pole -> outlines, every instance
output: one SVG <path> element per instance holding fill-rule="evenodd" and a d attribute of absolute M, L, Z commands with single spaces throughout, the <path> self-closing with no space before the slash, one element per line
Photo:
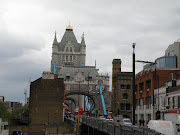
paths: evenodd
<path fill-rule="evenodd" d="M 88 73 L 88 105 L 89 103 L 89 71 Z M 89 107 L 88 114 L 89 116 L 90 109 Z"/>
<path fill-rule="evenodd" d="M 65 109 L 65 93 L 66 85 L 64 83 L 64 93 L 63 106 L 63 123 L 64 121 Z"/>
<path fill-rule="evenodd" d="M 157 75 L 158 79 L 158 112 L 159 110 L 159 75 Z"/>
<path fill-rule="evenodd" d="M 137 44 L 133 43 L 132 48 L 133 46 L 133 125 L 135 125 L 135 109 L 136 105 L 135 100 L 136 96 L 135 98 L 135 45 Z"/>

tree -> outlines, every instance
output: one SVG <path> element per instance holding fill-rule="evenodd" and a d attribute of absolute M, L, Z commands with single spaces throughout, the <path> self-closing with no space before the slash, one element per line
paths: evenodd
<path fill-rule="evenodd" d="M 20 116 L 26 115 L 27 112 L 28 114 L 29 104 L 26 104 L 23 106 L 15 112 L 17 117 L 22 117 Z"/>
<path fill-rule="evenodd" d="M 10 114 L 7 109 L 4 103 L 5 102 L 0 102 L 0 119 L 1 117 L 3 121 L 7 121 L 9 119 L 10 115 Z"/>

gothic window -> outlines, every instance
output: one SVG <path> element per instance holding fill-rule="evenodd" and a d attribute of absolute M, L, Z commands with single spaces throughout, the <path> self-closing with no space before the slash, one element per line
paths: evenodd
<path fill-rule="evenodd" d="M 66 52 L 70 51 L 69 50 L 68 46 L 67 48 L 66 46 Z"/>
<path fill-rule="evenodd" d="M 70 52 L 72 52 L 72 47 L 70 47 Z"/>
<path fill-rule="evenodd" d="M 128 98 L 128 94 L 126 93 L 123 94 L 123 99 L 127 100 Z"/>

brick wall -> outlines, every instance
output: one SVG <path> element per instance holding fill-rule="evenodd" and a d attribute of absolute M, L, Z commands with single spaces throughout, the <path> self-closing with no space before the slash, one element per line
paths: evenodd
<path fill-rule="evenodd" d="M 63 105 L 62 104 L 64 100 L 64 84 L 63 79 L 41 79 L 41 78 L 31 83 L 30 88 L 30 102 L 29 107 L 30 111 L 29 116 L 29 120 L 30 124 L 48 124 L 48 122 L 54 123 L 57 122 L 62 122 L 63 109 Z"/>

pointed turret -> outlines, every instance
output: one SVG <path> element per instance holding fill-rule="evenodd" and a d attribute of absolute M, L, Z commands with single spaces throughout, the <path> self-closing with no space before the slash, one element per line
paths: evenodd
<path fill-rule="evenodd" d="M 53 44 L 58 44 L 56 36 L 56 32 L 55 30 L 55 35 Z"/>
<path fill-rule="evenodd" d="M 82 58 L 81 59 L 83 60 L 82 65 L 86 66 L 85 65 L 85 61 L 86 57 L 85 59 L 86 55 L 86 46 L 84 38 L 84 33 L 82 34 L 81 47 L 81 51 L 82 57 L 81 55 Z"/>
<path fill-rule="evenodd" d="M 86 46 L 84 38 L 84 31 L 82 35 L 81 45 Z"/>
<path fill-rule="evenodd" d="M 58 52 L 59 52 L 58 48 L 58 44 L 57 40 L 56 35 L 57 34 L 55 30 L 54 42 L 53 40 L 52 49 L 52 54 L 51 67 L 51 72 L 55 74 L 56 73 L 57 73 L 59 69 L 55 67 L 57 66 L 56 65 L 58 66 L 59 64 L 57 60 L 58 56 Z"/>
<path fill-rule="evenodd" d="M 58 44 L 56 36 L 56 30 L 55 33 L 54 40 L 52 46 L 52 51 L 53 53 L 57 53 L 58 51 Z"/>

